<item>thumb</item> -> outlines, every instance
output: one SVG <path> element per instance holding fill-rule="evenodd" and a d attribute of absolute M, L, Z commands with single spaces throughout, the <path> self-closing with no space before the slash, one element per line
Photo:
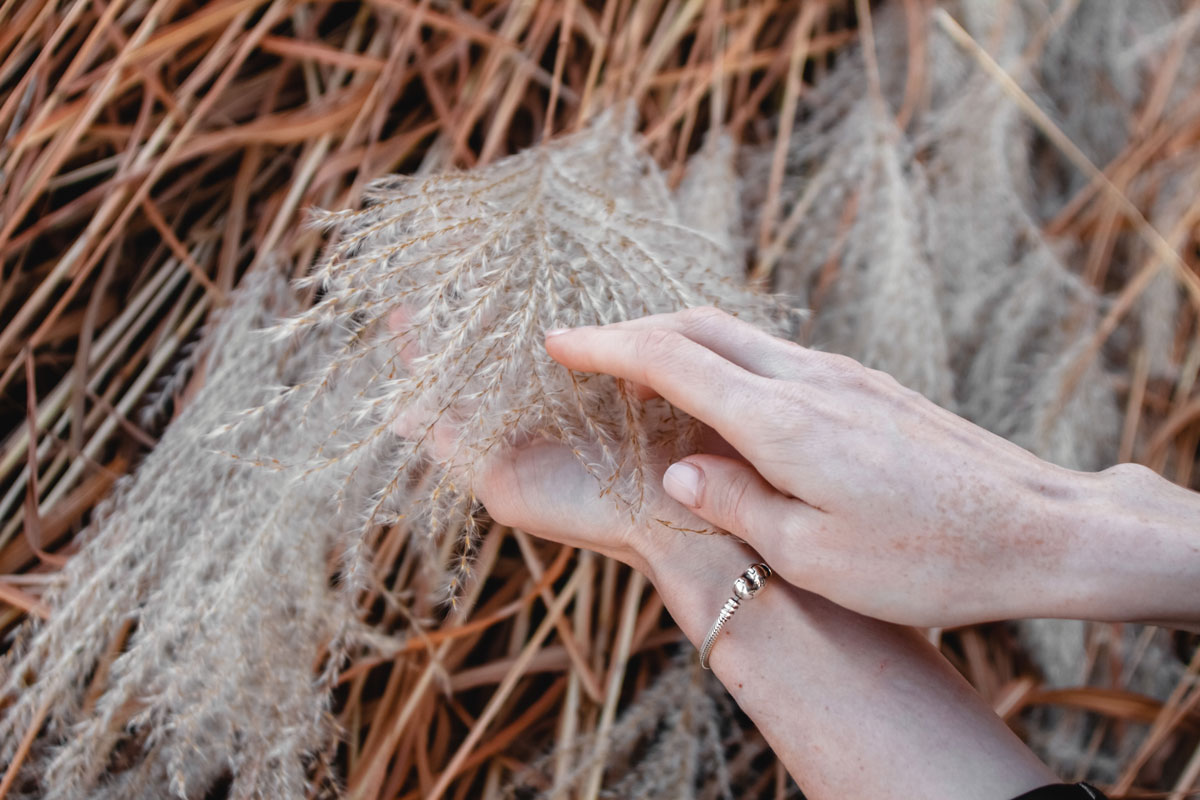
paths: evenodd
<path fill-rule="evenodd" d="M 761 552 L 756 543 L 780 527 L 791 512 L 794 501 L 777 491 L 751 466 L 740 460 L 714 455 L 693 455 L 670 466 L 663 476 L 663 486 L 666 493 L 705 520 L 740 537 Z"/>

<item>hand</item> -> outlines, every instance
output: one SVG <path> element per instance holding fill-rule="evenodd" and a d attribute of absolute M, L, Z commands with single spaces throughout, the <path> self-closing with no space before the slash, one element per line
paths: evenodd
<path fill-rule="evenodd" d="M 812 800 L 862 796 L 988 798 L 1012 797 L 1055 780 L 1052 775 L 923 637 L 913 631 L 860 616 L 775 579 L 726 628 L 712 655 L 712 668 Z M 633 565 L 652 579 L 672 616 L 697 647 L 729 594 L 733 577 L 757 557 L 731 537 L 680 533 L 660 525 L 630 529 L 628 515 L 599 493 L 599 485 L 567 448 L 546 441 L 510 449 L 490 462 L 476 488 L 495 519 L 546 538 L 599 551 Z M 648 492 L 656 512 L 682 524 L 696 524 L 682 507 L 659 489 Z"/>
<path fill-rule="evenodd" d="M 1105 602 L 1113 588 L 1097 570 L 1097 544 L 1078 523 L 1103 478 L 1059 468 L 937 406 L 885 375 L 844 357 L 810 350 L 773 337 L 714 309 L 698 309 L 602 327 L 555 332 L 546 339 L 549 353 L 574 370 L 606 373 L 637 382 L 712 427 L 740 453 L 744 461 L 705 453 L 672 465 L 664 480 L 665 490 L 700 517 L 745 539 L 783 578 L 863 614 L 908 625 L 945 626 L 1028 616 L 1121 617 Z"/>
<path fill-rule="evenodd" d="M 862 796 L 988 798 L 1012 797 L 1055 780 L 1051 774 L 925 639 L 914 631 L 865 618 L 776 579 L 726 627 L 712 655 L 712 668 L 812 800 Z M 567 447 L 544 441 L 510 448 L 489 461 L 475 487 L 494 519 L 546 538 L 595 550 L 633 565 L 652 579 L 669 611 L 692 642 L 699 646 L 729 593 L 733 578 L 758 557 L 731 537 L 681 533 L 656 523 L 630 528 L 628 515 L 612 499 L 600 497 L 600 486 Z M 676 524 L 695 528 L 699 521 L 653 484 L 647 493 L 653 516 L 667 517 Z"/>
<path fill-rule="evenodd" d="M 663 492 L 660 478 L 669 465 L 669 452 L 652 452 L 641 521 L 631 525 L 629 512 L 612 495 L 604 496 L 599 481 L 567 446 L 550 440 L 538 439 L 494 449 L 482 465 L 476 465 L 472 490 L 495 521 L 562 544 L 589 549 L 631 565 L 653 579 L 653 564 L 669 558 L 676 565 L 690 563 L 700 570 L 707 557 L 695 548 L 679 546 L 686 535 L 675 529 L 694 530 L 711 527 Z M 437 422 L 426 437 L 426 445 L 441 462 L 453 460 L 457 433 L 448 422 Z M 394 432 L 405 437 L 424 430 L 426 420 L 419 408 L 393 422 Z M 709 428 L 700 435 L 706 451 L 737 455 Z M 403 306 L 389 316 L 388 325 L 394 334 L 404 332 L 410 321 Z M 411 344 L 400 347 L 400 359 L 408 365 L 421 354 Z M 734 552 L 745 551 L 744 546 L 734 546 Z M 746 552 L 741 558 L 750 559 L 753 554 Z"/>
<path fill-rule="evenodd" d="M 1054 778 L 924 639 L 913 631 L 864 618 L 777 579 L 726 628 L 711 660 L 714 670 L 811 797 L 896 796 L 898 785 L 907 796 L 999 797 L 1016 795 Z M 505 447 L 478 469 L 474 489 L 495 520 L 546 538 L 595 550 L 631 564 L 652 578 L 672 616 L 695 644 L 702 642 L 737 573 L 758 556 L 732 537 L 684 534 L 654 522 L 631 526 L 628 512 L 601 494 L 601 486 L 567 447 L 547 440 Z M 703 527 L 702 521 L 668 495 L 657 480 L 646 487 L 647 519 L 661 518 L 683 528 Z M 702 441 L 709 456 L 754 472 L 722 438 L 710 429 Z M 450 446 L 454 432 L 434 430 L 432 447 Z M 666 453 L 658 453 L 654 478 L 661 477 L 668 465 Z"/>

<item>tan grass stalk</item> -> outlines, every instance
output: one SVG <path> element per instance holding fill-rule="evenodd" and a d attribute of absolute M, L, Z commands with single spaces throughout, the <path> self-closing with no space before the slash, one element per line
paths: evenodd
<path fill-rule="evenodd" d="M 252 264 L 257 273 L 277 258 L 305 275 L 324 243 L 304 222 L 308 209 L 358 207 L 367 184 L 380 174 L 486 163 L 585 125 L 617 100 L 633 102 L 647 143 L 686 225 L 727 216 L 741 201 L 746 223 L 711 230 L 710 266 L 737 278 L 745 250 L 757 273 L 800 286 L 816 308 L 810 331 L 849 331 L 848 343 L 929 338 L 933 316 L 913 297 L 938 297 L 957 403 L 993 410 L 1017 407 L 1012 398 L 1042 398 L 1015 414 L 1033 443 L 1051 429 L 1086 445 L 1097 435 L 1180 481 L 1195 483 L 1200 416 L 1193 412 L 1200 361 L 1192 302 L 1125 202 L 1161 231 L 1192 274 L 1196 201 L 1186 193 L 1200 140 L 1196 59 L 1188 41 L 1200 17 L 1184 3 L 1025 5 L 959 0 L 945 6 L 1105 178 L 1040 143 L 1042 132 L 914 0 L 871 4 L 869 53 L 857 48 L 851 3 L 772 0 L 744 8 L 713 2 L 432 3 L 425 0 L 377 0 L 357 6 L 230 0 L 208 4 L 0 2 L 0 389 L 8 402 L 0 458 L 0 628 L 11 651 L 22 619 L 52 605 L 61 562 L 86 564 L 81 534 L 116 478 L 169 447 L 167 422 L 195 406 L 198 389 L 213 380 L 202 356 L 217 330 L 208 319 Z M 448 614 L 429 598 L 439 579 L 421 568 L 432 549 L 416 547 L 409 522 L 369 532 L 363 546 L 374 556 L 345 635 L 351 643 L 333 707 L 346 747 L 307 777 L 330 792 L 339 780 L 370 797 L 423 797 L 441 777 L 447 797 L 500 796 L 523 766 L 554 752 L 533 792 L 595 774 L 597 749 L 631 754 L 605 770 L 602 790 L 629 793 L 650 775 L 687 775 L 713 689 L 696 684 L 683 724 L 656 705 L 655 676 L 683 675 L 668 666 L 681 643 L 650 592 L 637 602 L 612 735 L 640 717 L 660 728 L 631 748 L 594 738 L 605 709 L 586 691 L 589 671 L 601 685 L 619 637 L 626 569 L 597 560 L 555 624 L 469 752 L 447 769 L 567 579 L 583 568 L 572 552 L 497 530 L 484 536 L 459 613 Z M 1037 744 L 1045 727 L 1089 713 L 1093 734 L 1055 750 L 1066 770 L 1132 790 L 1184 791 L 1198 763 L 1188 747 L 1192 697 L 1171 692 L 1191 679 L 1158 633 L 1090 628 L 1071 668 L 1087 672 L 1089 684 L 1055 695 L 1016 640 L 997 627 L 941 633 L 944 651 Z M 1071 273 L 1098 316 L 1040 344 L 1036 359 L 1014 327 L 984 327 L 979 316 L 1016 285 L 1043 299 L 1018 242 L 1033 242 L 1047 274 Z M 845 119 L 845 101 L 870 95 L 865 56 L 874 56 L 889 134 L 805 184 L 824 124 Z M 746 730 L 743 748 L 708 738 L 712 762 L 727 764 L 734 796 L 784 792 L 761 739 Z M 1076 399 L 1096 390 L 1089 379 L 1070 392 L 1061 357 L 1086 332 L 1114 413 L 1104 432 L 1080 426 Z M 111 638 L 81 696 L 91 714 L 137 633 L 98 612 L 78 618 Z M 927 198 L 933 225 L 873 225 L 888 186 L 894 197 Z M 990 380 L 966 380 L 983 332 L 997 341 Z M 775 212 L 761 214 L 777 145 L 788 147 Z M 710 775 L 693 774 L 696 797 L 727 797 L 728 788 Z M 13 733 L 35 759 L 43 747 L 33 726 Z M 832 325 L 866 309 L 882 326 Z M 805 58 L 796 56 L 797 24 L 809 13 Z M 283 674 L 273 669 L 241 673 L 247 685 Z M 15 760 L 2 794 L 23 791 Z M 1159 709 L 1148 739 L 1137 736 L 1148 709 Z M 931 281 L 894 270 L 920 260 Z M 854 262 L 889 266 L 862 281 Z M 553 751 L 556 731 L 576 742 L 573 751 Z M 1061 302 L 1037 312 L 1070 321 Z M 746 149 L 767 145 L 766 169 Z M 1038 405 L 1059 390 L 1058 410 Z M 725 121 L 729 138 L 706 135 Z M 955 104 L 971 93 L 987 102 Z"/>

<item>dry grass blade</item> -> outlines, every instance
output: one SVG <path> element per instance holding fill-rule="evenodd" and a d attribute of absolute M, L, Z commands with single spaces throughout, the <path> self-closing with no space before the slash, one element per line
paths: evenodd
<path fill-rule="evenodd" d="M 5 1 L 0 6 L 0 627 L 7 637 L 0 796 L 157 796 L 168 785 L 178 794 L 483 798 L 687 792 L 706 798 L 783 796 L 769 750 L 676 655 L 679 634 L 625 568 L 494 528 L 468 531 L 468 467 L 505 439 L 538 433 L 570 442 L 626 508 L 636 510 L 640 436 L 680 433 L 678 421 L 636 420 L 618 386 L 575 381 L 523 356 L 546 328 L 732 298 L 746 266 L 815 309 L 809 335 L 900 374 L 906 382 L 1049 457 L 1085 468 L 1123 453 L 1194 487 L 1200 479 L 1195 175 L 1200 175 L 1200 68 L 1193 42 L 1200 16 L 1189 3 L 949 3 L 770 0 L 744 8 L 713 0 L 547 3 L 405 0 L 347 3 Z M 1020 639 L 995 626 L 942 634 L 943 650 L 1057 766 L 1128 794 L 1195 791 L 1194 638 L 1149 630 L 1049 627 Z M 279 458 L 274 470 L 238 465 L 181 443 L 289 386 L 312 403 L 301 443 L 255 421 L 232 450 Z M 304 345 L 271 344 L 219 319 L 269 324 L 237 297 L 285 308 L 294 300 L 257 282 L 284 264 L 304 275 L 325 270 L 301 298 L 295 328 L 317 323 Z M 453 456 L 431 472 L 423 432 L 438 415 L 463 425 Z M 325 262 L 310 208 L 361 208 L 327 220 L 342 227 Z M 352 526 L 317 503 L 293 503 L 297 484 L 356 510 Z M 393 516 L 421 493 L 436 494 L 442 537 L 428 515 Z M 457 611 L 438 604 L 449 561 L 462 584 Z M 49 669 L 11 669 L 73 647 L 77 655 Z M 87 543 L 103 525 L 124 532 L 102 553 Z M 319 369 L 344 348 L 347 358 L 321 393 Z M 48 614 L 41 645 L 24 626 Z M 604 108 L 626 115 L 604 136 Z M 598 176 L 585 162 L 620 166 Z"/>

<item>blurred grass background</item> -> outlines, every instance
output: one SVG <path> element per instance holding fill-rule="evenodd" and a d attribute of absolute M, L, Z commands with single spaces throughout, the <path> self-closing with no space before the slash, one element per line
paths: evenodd
<path fill-rule="evenodd" d="M 211 313 L 224 305 L 243 274 L 270 261 L 304 273 L 323 243 L 305 224 L 306 209 L 355 206 L 370 179 L 428 163 L 471 168 L 580 125 L 615 101 L 635 103 L 649 150 L 676 178 L 710 126 L 714 86 L 720 86 L 727 129 L 742 143 L 766 145 L 789 136 L 797 99 L 860 37 L 860 16 L 850 2 L 657 0 L 448 2 L 378 0 L 362 3 L 243 0 L 5 0 L 0 3 L 0 459 L 0 631 L 11 632 L 29 615 L 46 615 L 42 590 L 72 552 L 95 503 L 136 465 L 200 381 L 191 356 Z M 342 777 L 353 797 L 497 797 L 512 775 L 556 740 L 563 745 L 612 728 L 615 715 L 666 666 L 680 639 L 658 599 L 623 567 L 494 527 L 481 549 L 481 594 L 467 623 L 451 623 L 416 592 L 410 618 L 363 597 L 363 610 L 383 632 L 407 637 L 392 657 L 352 662 L 343 674 L 336 709 L 350 736 L 338 755 Z M 947 656 L 1019 732 L 1032 710 L 1050 708 L 1089 730 L 1097 752 L 1108 738 L 1136 729 L 1142 742 L 1111 786 L 1115 796 L 1184 796 L 1200 785 L 1200 664 L 1195 637 L 1177 633 L 1173 640 L 1189 669 L 1164 701 L 1111 684 L 1048 689 L 1005 624 L 936 633 Z M 1195 485 L 1200 406 L 1193 345 L 1177 383 L 1162 386 L 1132 362 L 1122 396 L 1127 406 L 1122 457 L 1145 461 L 1185 485 Z M 1200 114 L 1188 129 L 1146 129 L 1107 173 L 1122 188 L 1176 148 L 1200 141 Z M 745 729 L 743 796 L 787 796 L 789 784 L 760 737 Z M 1110 237 L 1130 223 L 1104 208 L 1105 192 L 1091 192 L 1068 223 Z M 1097 626 L 1089 640 L 1089 659 L 1117 661 L 1105 674 L 1121 676 L 1140 653 L 1111 645 L 1122 640 L 1116 626 Z M 384 529 L 374 543 L 379 574 L 394 577 L 411 571 L 400 536 Z M 1100 247 L 1080 270 L 1105 291 L 1120 292 L 1104 262 L 1115 255 Z M 568 582 L 577 593 L 571 612 L 546 615 Z M 1195 340 L 1195 311 L 1180 305 L 1180 341 Z M 533 631 L 550 619 L 560 638 L 529 648 Z M 914 20 L 929 14 L 929 0 L 896 0 Z M 1196 272 L 1195 232 L 1187 228 L 1182 260 Z M 596 797 L 599 778 L 583 794 Z"/>

